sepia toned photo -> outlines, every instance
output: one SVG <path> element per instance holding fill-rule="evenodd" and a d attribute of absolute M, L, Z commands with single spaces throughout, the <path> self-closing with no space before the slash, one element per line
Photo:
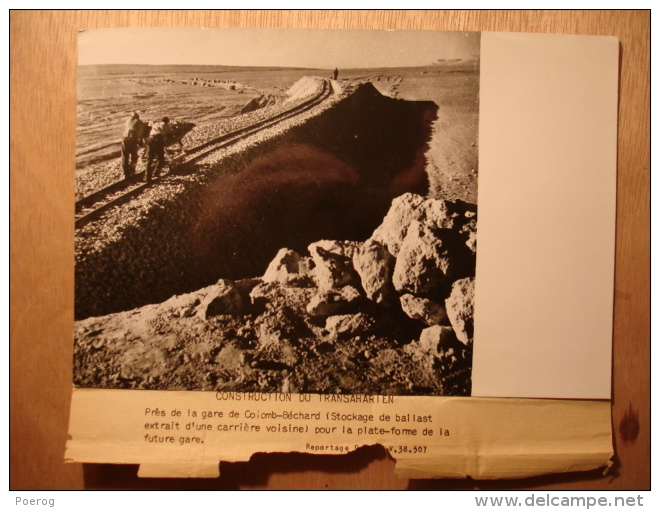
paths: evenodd
<path fill-rule="evenodd" d="M 479 32 L 291 30 L 263 29 L 99 29 L 79 33 L 76 159 L 74 385 L 83 388 L 385 395 L 471 396 L 477 223 L 480 38 Z"/>

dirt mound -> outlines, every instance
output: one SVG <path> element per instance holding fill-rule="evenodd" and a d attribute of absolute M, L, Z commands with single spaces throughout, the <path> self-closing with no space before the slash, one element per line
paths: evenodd
<path fill-rule="evenodd" d="M 316 94 L 320 91 L 323 82 L 317 77 L 309 77 L 307 76 L 300 79 L 283 94 L 274 94 L 270 93 L 261 95 L 252 99 L 242 108 L 241 113 L 247 113 L 284 102 L 289 103 L 302 101 Z"/>
<path fill-rule="evenodd" d="M 319 78 L 306 76 L 297 81 L 294 85 L 289 88 L 286 93 L 287 97 L 287 101 L 294 101 L 303 99 L 311 96 L 318 92 L 320 87 L 322 86 L 322 82 Z"/>

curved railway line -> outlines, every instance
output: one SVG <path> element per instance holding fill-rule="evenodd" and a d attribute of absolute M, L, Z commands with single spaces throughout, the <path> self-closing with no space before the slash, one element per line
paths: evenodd
<path fill-rule="evenodd" d="M 244 127 L 222 135 L 186 151 L 186 153 L 170 160 L 168 173 L 175 173 L 218 150 L 232 145 L 260 131 L 273 126 L 283 120 L 293 117 L 311 109 L 325 100 L 331 95 L 332 89 L 329 79 L 322 78 L 320 89 L 317 94 L 289 109 L 267 118 Z M 149 183 L 121 180 L 94 192 L 76 201 L 75 206 L 75 227 L 79 228 L 98 218 L 105 212 L 111 208 L 126 202 L 138 195 L 144 190 L 166 176 L 162 176 L 154 179 Z M 136 173 L 136 179 L 144 178 L 144 171 Z"/>

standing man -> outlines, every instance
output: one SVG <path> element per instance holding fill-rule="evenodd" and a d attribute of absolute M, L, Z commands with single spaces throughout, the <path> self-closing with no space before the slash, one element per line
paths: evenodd
<path fill-rule="evenodd" d="M 168 131 L 169 117 L 164 117 L 159 121 L 155 122 L 152 127 L 147 143 L 147 147 L 146 151 L 147 157 L 147 165 L 145 174 L 147 183 L 160 175 L 160 172 L 165 163 L 165 138 Z"/>
<path fill-rule="evenodd" d="M 121 144 L 122 169 L 126 180 L 130 180 L 134 177 L 138 160 L 138 147 L 143 136 L 144 124 L 140 119 L 138 113 L 133 113 L 129 120 L 126 122 Z"/>
<path fill-rule="evenodd" d="M 338 76 L 338 68 L 335 68 L 333 72 L 333 79 L 336 80 L 337 80 Z"/>

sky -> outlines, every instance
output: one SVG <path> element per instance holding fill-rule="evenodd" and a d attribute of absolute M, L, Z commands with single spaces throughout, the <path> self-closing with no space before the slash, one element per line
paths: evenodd
<path fill-rule="evenodd" d="M 80 32 L 78 41 L 79 65 L 100 64 L 142 64 L 161 65 L 165 64 L 266 66 L 282 67 L 343 68 L 401 67 L 430 64 L 439 59 L 468 58 L 479 54 L 479 32 L 473 32 L 340 30 L 231 28 L 221 29 L 177 28 L 118 28 L 85 30 Z"/>

